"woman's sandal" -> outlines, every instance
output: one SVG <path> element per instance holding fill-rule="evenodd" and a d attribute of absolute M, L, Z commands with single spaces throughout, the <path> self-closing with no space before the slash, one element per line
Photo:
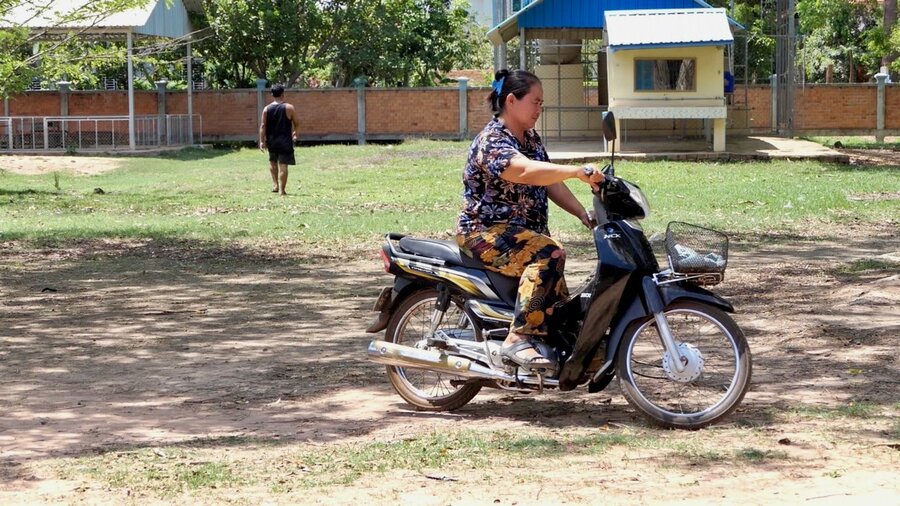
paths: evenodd
<path fill-rule="evenodd" d="M 521 340 L 511 345 L 501 347 L 500 354 L 504 358 L 527 370 L 537 370 L 554 371 L 558 368 L 556 361 L 550 359 L 540 354 L 540 353 L 529 340 Z M 528 349 L 534 349 L 538 354 L 535 356 L 526 358 L 518 355 L 518 353 Z"/>

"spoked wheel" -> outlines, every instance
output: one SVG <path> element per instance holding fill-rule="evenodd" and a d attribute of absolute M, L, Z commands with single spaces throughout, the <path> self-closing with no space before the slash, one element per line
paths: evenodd
<path fill-rule="evenodd" d="M 387 366 L 388 378 L 399 395 L 407 402 L 419 410 L 436 411 L 448 411 L 457 409 L 468 403 L 481 389 L 481 385 L 471 384 L 461 384 L 464 378 L 434 371 L 393 366 Z M 409 296 L 393 314 L 386 329 L 385 340 L 394 343 L 429 350 L 426 341 L 438 295 L 437 289 L 424 289 Z M 451 302 L 438 329 L 453 338 L 476 340 L 478 331 L 456 300 Z"/>
<path fill-rule="evenodd" d="M 697 429 L 719 421 L 738 406 L 750 386 L 751 362 L 749 349 L 742 331 L 728 315 L 719 309 L 698 302 L 687 301 L 675 303 L 666 308 L 665 315 L 682 358 L 683 370 L 678 371 L 673 360 L 662 345 L 654 319 L 635 322 L 626 332 L 618 352 L 617 369 L 620 384 L 628 402 L 644 413 L 659 425 L 672 428 Z"/>

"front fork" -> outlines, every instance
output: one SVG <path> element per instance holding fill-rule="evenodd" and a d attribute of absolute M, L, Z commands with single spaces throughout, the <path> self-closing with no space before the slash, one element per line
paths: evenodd
<path fill-rule="evenodd" d="M 642 282 L 642 286 L 645 299 L 656 323 L 658 333 L 661 341 L 666 351 L 672 359 L 672 364 L 677 372 L 681 373 L 685 370 L 687 359 L 680 354 L 679 349 L 672 334 L 665 315 L 663 302 L 658 290 L 656 283 L 649 277 L 645 277 Z"/>

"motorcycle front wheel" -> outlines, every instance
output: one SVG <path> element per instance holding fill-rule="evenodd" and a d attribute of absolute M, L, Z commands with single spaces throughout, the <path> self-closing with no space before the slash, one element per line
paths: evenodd
<path fill-rule="evenodd" d="M 463 378 L 444 373 L 424 369 L 387 366 L 387 375 L 393 387 L 404 400 L 418 410 L 427 411 L 448 411 L 460 408 L 474 398 L 482 387 L 476 384 L 462 384 Z M 438 293 L 436 289 L 424 289 L 412 294 L 402 302 L 389 321 L 384 338 L 389 342 L 424 349 L 429 349 L 426 343 L 427 334 L 430 328 L 432 315 L 437 301 Z M 454 338 L 470 338 L 476 341 L 478 331 L 463 309 L 460 301 L 452 300 L 438 328 Z"/>
<path fill-rule="evenodd" d="M 617 356 L 617 372 L 619 383 L 628 402 L 657 424 L 669 428 L 698 429 L 717 422 L 733 411 L 739 404 L 749 388 L 751 375 L 751 359 L 748 345 L 742 331 L 726 313 L 714 307 L 694 301 L 681 301 L 672 304 L 665 309 L 666 318 L 684 365 L 683 370 L 679 372 L 661 342 L 654 318 L 635 321 L 626 331 Z"/>

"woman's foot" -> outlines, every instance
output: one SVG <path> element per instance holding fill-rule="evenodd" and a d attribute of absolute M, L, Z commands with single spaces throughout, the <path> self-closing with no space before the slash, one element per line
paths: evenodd
<path fill-rule="evenodd" d="M 514 363 L 526 369 L 551 370 L 555 370 L 557 365 L 555 361 L 541 355 L 531 342 L 529 338 L 522 336 L 516 336 L 506 340 L 501 347 L 501 356 Z"/>

